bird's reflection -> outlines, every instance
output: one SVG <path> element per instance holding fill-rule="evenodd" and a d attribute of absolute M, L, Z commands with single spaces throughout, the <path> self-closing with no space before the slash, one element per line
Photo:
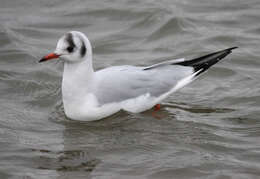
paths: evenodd
<path fill-rule="evenodd" d="M 189 123 L 176 120 L 174 111 L 182 111 L 196 114 L 199 113 L 211 113 L 228 112 L 232 109 L 214 109 L 198 106 L 193 106 L 188 104 L 176 103 L 164 103 L 159 111 L 150 110 L 140 114 L 131 114 L 122 111 L 108 118 L 102 120 L 90 122 L 84 122 L 74 121 L 66 118 L 63 111 L 62 103 L 60 102 L 53 110 L 49 120 L 64 127 L 62 131 L 63 143 L 63 149 L 59 151 L 38 150 L 41 154 L 39 165 L 37 168 L 42 169 L 55 170 L 61 178 L 78 175 L 78 179 L 81 176 L 91 176 L 94 170 L 104 170 L 110 163 L 110 156 L 116 156 L 119 158 L 125 158 L 125 152 L 128 151 L 133 155 L 143 150 L 156 151 L 156 152 L 162 150 L 158 145 L 152 145 L 149 141 L 157 138 L 161 136 L 168 142 L 176 143 L 180 142 L 180 136 L 184 136 L 181 140 L 182 142 L 189 139 L 196 133 L 194 136 L 199 136 L 196 134 L 202 132 L 193 127 L 190 127 Z M 154 117 L 154 112 L 156 112 L 156 116 L 160 116 L 160 118 Z M 155 142 L 161 143 L 161 139 Z M 117 161 L 117 158 L 111 159 Z M 128 150 L 132 148 L 134 150 Z"/>

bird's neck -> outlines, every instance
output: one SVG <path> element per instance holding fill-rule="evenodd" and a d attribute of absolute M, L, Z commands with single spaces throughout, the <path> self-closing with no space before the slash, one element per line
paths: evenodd
<path fill-rule="evenodd" d="M 92 82 L 93 80 L 94 73 L 92 65 L 92 61 L 91 59 L 87 59 L 83 61 L 78 63 L 69 63 L 65 62 L 64 67 L 63 77 L 62 84 L 62 92 L 64 107 L 65 107 L 71 104 L 72 105 L 80 105 L 81 102 L 85 96 L 89 93 L 90 93 L 91 89 L 93 86 Z"/>

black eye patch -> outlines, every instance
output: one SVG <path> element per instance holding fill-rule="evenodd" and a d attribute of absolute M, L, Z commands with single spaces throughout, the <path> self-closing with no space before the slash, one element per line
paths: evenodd
<path fill-rule="evenodd" d="M 68 46 L 66 50 L 70 53 L 73 52 L 74 49 L 76 45 L 75 44 L 73 40 L 72 34 L 70 33 L 69 32 L 66 36 L 66 40 L 69 46 Z"/>
<path fill-rule="evenodd" d="M 70 53 L 73 52 L 74 48 L 75 47 L 70 46 L 69 47 L 68 46 L 66 50 Z"/>

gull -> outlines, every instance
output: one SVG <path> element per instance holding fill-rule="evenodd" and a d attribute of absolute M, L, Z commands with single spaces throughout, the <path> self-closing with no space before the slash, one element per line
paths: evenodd
<path fill-rule="evenodd" d="M 149 66 L 134 66 L 128 65 L 108 67 L 94 72 L 92 61 L 92 49 L 91 44 L 86 35 L 81 32 L 75 31 L 70 31 L 63 35 L 58 41 L 55 51 L 43 57 L 39 62 L 43 62 L 53 59 L 61 59 L 64 63 L 64 69 L 62 83 L 62 98 L 65 114 L 69 119 L 84 121 L 89 121 L 98 120 L 109 116 L 122 110 L 134 113 L 139 113 L 155 107 L 159 109 L 159 103 L 173 93 L 191 82 L 206 71 L 212 66 L 232 52 L 237 47 L 233 47 L 190 60 L 180 59 L 166 61 Z"/>

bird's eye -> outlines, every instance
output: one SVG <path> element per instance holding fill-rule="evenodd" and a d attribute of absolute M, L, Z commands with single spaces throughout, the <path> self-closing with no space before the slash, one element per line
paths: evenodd
<path fill-rule="evenodd" d="M 67 50 L 70 54 L 72 52 L 74 48 L 70 46 L 68 48 L 67 46 Z"/>

